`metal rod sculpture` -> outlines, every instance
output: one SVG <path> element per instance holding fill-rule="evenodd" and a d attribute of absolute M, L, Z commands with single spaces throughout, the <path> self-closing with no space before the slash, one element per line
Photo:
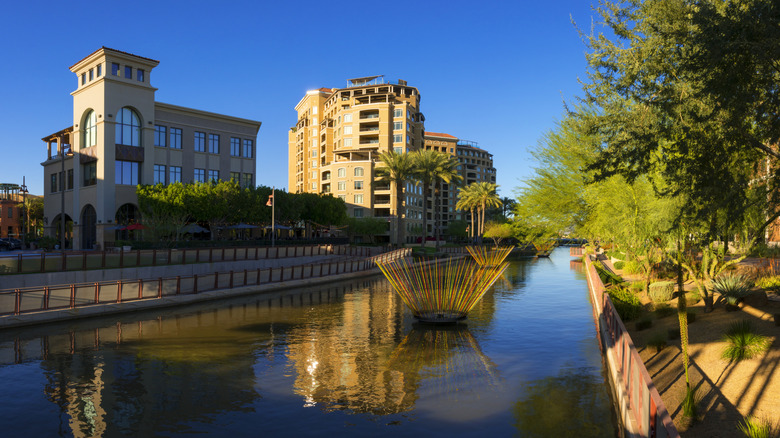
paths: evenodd
<path fill-rule="evenodd" d="M 508 265 L 507 263 L 490 266 L 482 266 L 470 260 L 464 259 L 422 266 L 412 264 L 403 258 L 389 263 L 378 263 L 381 270 L 404 302 L 412 311 L 414 316 L 422 322 L 441 323 L 452 323 L 466 318 L 468 313 L 502 274 Z"/>
<path fill-rule="evenodd" d="M 513 250 L 514 246 L 496 248 L 495 250 L 490 250 L 486 247 L 470 246 L 466 246 L 467 250 L 477 264 L 481 266 L 491 266 L 500 265 Z"/>

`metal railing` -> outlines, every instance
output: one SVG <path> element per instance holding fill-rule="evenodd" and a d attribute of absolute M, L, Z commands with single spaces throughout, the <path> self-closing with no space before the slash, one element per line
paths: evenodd
<path fill-rule="evenodd" d="M 286 281 L 326 277 L 332 275 L 364 271 L 374 268 L 378 262 L 386 262 L 411 255 L 411 249 L 405 248 L 370 257 L 272 268 L 246 269 L 239 271 L 215 272 L 211 274 L 124 280 L 45 286 L 0 290 L 0 317 L 4 316 L 61 309 L 73 309 L 81 307 L 141 300 L 159 299 L 170 296 L 196 294 L 214 290 L 234 289 L 238 287 L 255 286 Z"/>
<path fill-rule="evenodd" d="M 616 311 L 608 294 L 589 257 L 585 257 L 586 270 L 596 326 L 600 334 L 604 328 L 607 337 L 599 335 L 600 344 L 605 354 L 611 356 L 619 379 L 613 381 L 618 397 L 618 403 L 625 402 L 629 411 L 636 423 L 638 435 L 644 437 L 680 437 L 661 398 L 648 373 L 643 361 L 639 355 L 628 332 Z M 571 255 L 575 248 L 570 248 Z"/>
<path fill-rule="evenodd" d="M 214 262 L 269 259 L 324 255 L 370 256 L 370 249 L 363 247 L 352 247 L 344 245 L 302 245 L 304 246 L 201 248 L 156 250 L 137 250 L 123 251 L 118 248 L 114 251 L 74 251 L 50 253 L 20 253 L 14 256 L 0 257 L 0 274 L 20 274 L 120 268 L 147 266 L 158 266 Z"/>

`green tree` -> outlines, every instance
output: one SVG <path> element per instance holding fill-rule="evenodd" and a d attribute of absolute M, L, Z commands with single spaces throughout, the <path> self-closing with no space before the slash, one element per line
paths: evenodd
<path fill-rule="evenodd" d="M 367 217 L 363 218 L 346 218 L 347 229 L 347 233 L 350 237 L 361 236 L 369 236 L 370 242 L 373 243 L 375 236 L 386 232 L 387 228 L 387 222 L 383 219 L 372 217 Z"/>
<path fill-rule="evenodd" d="M 490 222 L 486 224 L 484 236 L 490 238 L 494 241 L 494 245 L 497 249 L 503 240 L 513 237 L 513 233 L 514 231 L 511 225 L 507 223 Z"/>
<path fill-rule="evenodd" d="M 415 173 L 413 161 L 409 154 L 400 154 L 393 151 L 380 153 L 379 158 L 381 165 L 377 167 L 375 173 L 380 181 L 390 183 L 396 199 L 396 245 L 400 247 L 404 244 L 404 224 L 405 226 L 404 190 L 405 184 L 414 177 Z"/>

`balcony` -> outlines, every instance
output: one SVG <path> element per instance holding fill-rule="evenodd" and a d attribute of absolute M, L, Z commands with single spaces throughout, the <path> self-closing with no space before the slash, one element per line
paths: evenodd
<path fill-rule="evenodd" d="M 379 118 L 379 114 L 378 110 L 373 110 L 375 111 L 361 111 L 360 114 L 359 119 L 362 120 L 373 119 L 377 119 Z"/>
<path fill-rule="evenodd" d="M 389 195 L 380 196 L 382 195 L 376 195 L 374 198 L 374 204 L 377 205 L 388 205 L 392 202 Z"/>

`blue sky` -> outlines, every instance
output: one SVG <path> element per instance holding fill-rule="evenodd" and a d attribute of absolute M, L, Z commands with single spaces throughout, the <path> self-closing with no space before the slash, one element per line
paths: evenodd
<path fill-rule="evenodd" d="M 258 142 L 257 184 L 287 187 L 287 130 L 297 121 L 294 107 L 308 89 L 345 86 L 348 78 L 382 74 L 389 80 L 403 79 L 420 90 L 426 131 L 447 133 L 473 142 L 493 153 L 501 196 L 509 196 L 535 165 L 529 152 L 563 114 L 563 103 L 582 93 L 578 78 L 585 78 L 585 47 L 571 20 L 586 30 L 590 28 L 592 12 L 589 0 L 515 1 L 320 2 L 300 1 L 209 2 L 201 1 L 176 2 L 160 0 L 156 2 L 11 2 L 3 8 L 5 19 L 0 27 L 0 51 L 7 62 L 0 71 L 0 127 L 3 133 L 0 142 L 0 182 L 21 183 L 23 174 L 32 194 L 43 194 L 42 162 L 47 155 L 42 137 L 72 125 L 72 93 L 78 80 L 67 68 L 103 45 L 161 61 L 151 75 L 157 101 L 262 121 Z"/>

